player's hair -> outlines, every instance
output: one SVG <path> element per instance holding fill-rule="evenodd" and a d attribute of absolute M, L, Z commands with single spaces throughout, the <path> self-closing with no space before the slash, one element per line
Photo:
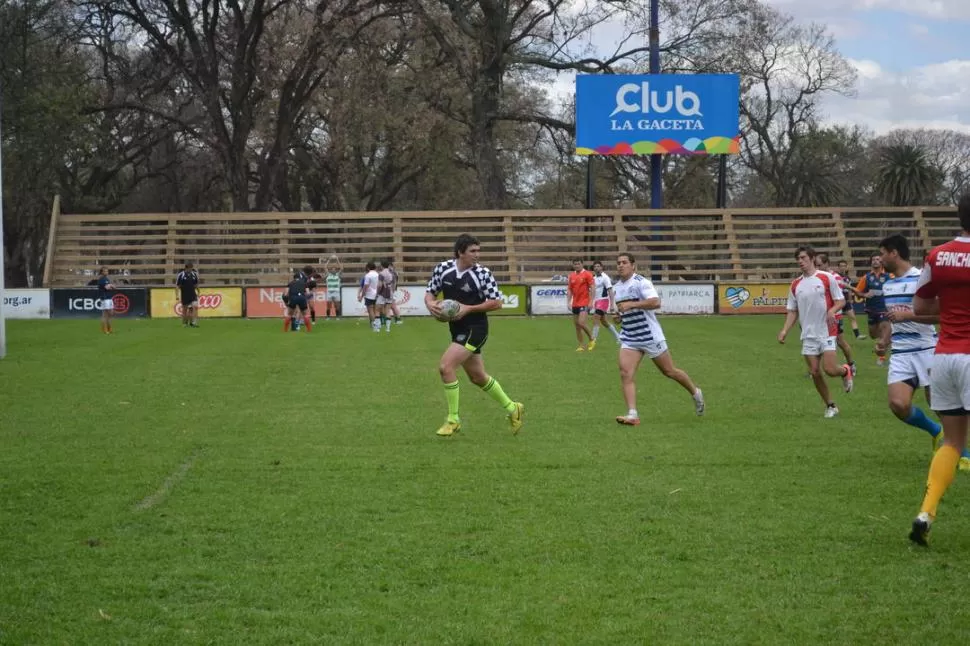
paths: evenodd
<path fill-rule="evenodd" d="M 194 263 L 190 262 L 186 262 L 185 265 L 185 269 L 189 269 L 190 270 L 194 268 Z"/>
<path fill-rule="evenodd" d="M 376 269 L 376 265 L 374 261 L 369 261 L 365 266 L 365 267 L 368 271 Z"/>
<path fill-rule="evenodd" d="M 635 265 L 636 261 L 633 255 L 629 253 L 625 252 L 618 254 L 617 258 L 619 261 L 619 258 L 626 257 L 630 263 L 630 264 Z"/>
<path fill-rule="evenodd" d="M 108 268 L 105 266 L 100 266 L 99 270 L 99 274 L 103 272 L 106 273 L 108 273 Z"/>
<path fill-rule="evenodd" d="M 382 268 L 387 268 L 390 266 L 390 262 L 388 259 L 384 259 L 380 261 L 380 264 Z"/>
<path fill-rule="evenodd" d="M 593 261 L 592 266 L 594 266 L 598 265 L 603 266 L 603 264 L 601 261 L 597 260 L 595 261 Z"/>
<path fill-rule="evenodd" d="M 469 234 L 461 234 L 456 240 L 454 246 L 454 255 L 456 258 L 463 253 L 471 246 L 478 245 L 480 246 L 480 241 L 475 237 Z"/>
<path fill-rule="evenodd" d="M 958 213 L 960 224 L 963 230 L 970 233 L 970 192 L 967 192 L 962 196 L 958 202 Z"/>
<path fill-rule="evenodd" d="M 822 264 L 828 264 L 830 261 L 829 256 L 827 253 L 823 252 L 818 252 L 817 257 Z"/>
<path fill-rule="evenodd" d="M 313 266 L 308 264 L 303 267 L 303 271 L 308 277 L 315 272 Z"/>
<path fill-rule="evenodd" d="M 577 264 L 575 263 L 583 264 L 583 260 L 579 258 L 575 258 L 571 261 L 572 263 L 573 264 Z"/>
<path fill-rule="evenodd" d="M 795 252 L 794 257 L 797 261 L 799 255 L 804 252 L 810 259 L 814 260 L 817 254 L 814 248 L 810 245 L 802 245 L 797 248 Z"/>
<path fill-rule="evenodd" d="M 900 234 L 893 234 L 883 239 L 878 246 L 890 252 L 895 251 L 898 253 L 899 257 L 906 261 L 910 261 L 910 251 L 908 243 L 905 237 Z"/>

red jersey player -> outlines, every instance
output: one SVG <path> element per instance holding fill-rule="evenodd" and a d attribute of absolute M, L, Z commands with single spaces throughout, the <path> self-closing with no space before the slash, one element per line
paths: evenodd
<path fill-rule="evenodd" d="M 570 273 L 568 280 L 567 296 L 573 317 L 578 345 L 577 352 L 595 349 L 595 342 L 587 323 L 591 300 L 591 296 L 594 290 L 595 281 L 592 273 L 585 269 L 582 259 L 573 259 L 574 272 Z M 584 333 L 589 340 L 589 346 L 584 345 Z"/>
<path fill-rule="evenodd" d="M 846 361 L 852 370 L 853 378 L 857 372 L 851 347 L 843 336 L 843 315 L 845 306 L 836 314 L 837 328 L 836 342 L 838 346 L 842 351 Z M 835 279 L 838 286 L 844 297 L 848 283 L 847 278 L 830 269 L 830 261 L 828 253 L 820 252 L 815 256 L 815 264 L 818 269 L 824 272 L 830 273 Z"/>
<path fill-rule="evenodd" d="M 954 478 L 954 474 L 966 444 L 970 414 L 970 192 L 961 198 L 957 206 L 962 236 L 933 249 L 926 258 L 913 302 L 913 312 L 919 316 L 939 315 L 939 337 L 929 378 L 930 390 L 932 394 L 931 407 L 941 417 L 944 441 L 931 462 L 925 495 L 918 515 L 912 524 L 910 539 L 920 545 L 927 545 L 927 537 L 936 514 L 939 502 Z"/>

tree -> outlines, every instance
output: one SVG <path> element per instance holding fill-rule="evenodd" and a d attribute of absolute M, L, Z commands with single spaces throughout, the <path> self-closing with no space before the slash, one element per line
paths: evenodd
<path fill-rule="evenodd" d="M 730 45 L 722 61 L 729 67 L 734 67 L 742 76 L 742 93 L 740 109 L 742 120 L 742 160 L 772 187 L 774 205 L 792 205 L 804 199 L 804 187 L 791 183 L 795 167 L 807 152 L 804 147 L 811 145 L 811 134 L 817 131 L 820 114 L 819 101 L 827 94 L 851 94 L 855 79 L 855 71 L 836 49 L 832 35 L 824 25 L 813 24 L 802 26 L 795 23 L 793 18 L 768 7 L 759 6 L 737 32 L 728 37 Z"/>
<path fill-rule="evenodd" d="M 877 192 L 892 206 L 914 206 L 935 204 L 943 182 L 943 173 L 930 162 L 924 150 L 912 144 L 892 144 L 882 149 L 877 176 Z"/>
<path fill-rule="evenodd" d="M 2 140 L 4 169 L 2 193 L 4 225 L 3 249 L 6 279 L 9 285 L 27 285 L 31 278 L 39 282 L 46 253 L 46 245 L 52 198 L 61 185 L 63 169 L 75 150 L 83 149 L 85 131 L 79 108 L 87 99 L 86 71 L 83 57 L 76 46 L 62 4 L 37 0 L 0 2 L 0 100 L 3 104 Z"/>
<path fill-rule="evenodd" d="M 879 148 L 902 144 L 918 147 L 925 155 L 928 162 L 942 174 L 941 194 L 937 198 L 944 203 L 954 204 L 959 200 L 960 196 L 970 189 L 970 135 L 958 131 L 939 129 L 920 128 L 916 129 L 896 129 L 875 140 L 874 144 Z"/>

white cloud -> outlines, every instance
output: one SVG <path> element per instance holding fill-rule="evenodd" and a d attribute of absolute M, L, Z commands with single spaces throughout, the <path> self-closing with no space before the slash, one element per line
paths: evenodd
<path fill-rule="evenodd" d="M 865 125 L 880 134 L 896 127 L 916 127 L 945 128 L 970 133 L 970 82 L 970 60 L 951 60 L 910 69 L 900 73 L 889 73 L 872 60 L 852 60 L 859 74 L 856 97 L 828 97 L 824 104 L 829 120 Z"/>
<path fill-rule="evenodd" d="M 829 16 L 833 17 L 853 11 L 864 11 L 875 10 L 896 11 L 907 14 L 945 20 L 970 20 L 970 2 L 964 0 L 814 0 L 810 4 L 800 0 L 766 0 L 767 3 L 799 16 Z"/>

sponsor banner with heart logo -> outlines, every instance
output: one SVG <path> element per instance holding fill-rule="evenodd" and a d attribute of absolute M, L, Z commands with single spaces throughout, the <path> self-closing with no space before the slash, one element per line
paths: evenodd
<path fill-rule="evenodd" d="M 241 317 L 243 312 L 242 301 L 242 288 L 234 287 L 214 287 L 210 288 L 200 288 L 200 294 L 198 300 L 199 316 L 206 318 L 229 317 Z M 175 287 L 170 288 L 153 288 L 150 293 L 151 309 L 151 318 L 178 318 L 182 316 L 182 304 Z"/>
<path fill-rule="evenodd" d="M 790 285 L 786 283 L 723 283 L 718 287 L 719 307 L 719 314 L 757 314 L 761 313 L 774 314 L 785 313 Z"/>

